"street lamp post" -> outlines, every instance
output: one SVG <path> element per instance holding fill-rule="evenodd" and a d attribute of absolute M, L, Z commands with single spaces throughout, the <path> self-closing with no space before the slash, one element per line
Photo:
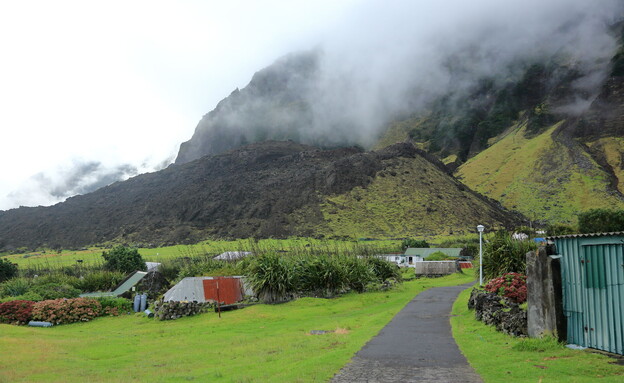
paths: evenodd
<path fill-rule="evenodd" d="M 484 225 L 479 225 L 478 224 L 477 229 L 479 233 L 479 253 L 480 263 L 479 268 L 480 268 L 479 272 L 480 276 L 480 286 L 484 285 L 483 284 L 483 275 L 482 256 L 483 252 L 482 247 L 482 234 L 484 229 Z"/>

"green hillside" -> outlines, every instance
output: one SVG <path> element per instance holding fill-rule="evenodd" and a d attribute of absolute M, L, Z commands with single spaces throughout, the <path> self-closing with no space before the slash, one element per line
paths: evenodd
<path fill-rule="evenodd" d="M 351 237 L 382 237 L 390 235 L 400 237 L 418 235 L 423 236 L 441 234 L 464 234 L 480 223 L 492 228 L 504 226 L 512 221 L 494 202 L 483 198 L 475 193 L 422 157 L 417 156 L 413 158 L 396 158 L 388 161 L 384 170 L 378 173 L 371 183 L 365 187 L 357 187 L 345 193 L 327 197 L 321 207 L 325 225 L 318 229 L 321 233 L 326 230 L 328 234 Z M 516 219 L 515 224 L 521 222 Z"/>
<path fill-rule="evenodd" d="M 618 171 L 618 178 L 624 175 L 621 169 L 621 157 L 623 142 L 622 138 L 604 138 L 586 146 L 574 140 L 564 138 L 559 132 L 563 123 L 559 122 L 538 135 L 527 135 L 526 123 L 517 124 L 498 137 L 490 141 L 491 146 L 466 162 L 457 171 L 457 176 L 467 185 L 475 190 L 499 201 L 507 208 L 517 210 L 534 220 L 575 223 L 578 212 L 593 208 L 605 207 L 612 208 L 624 208 L 624 201 L 618 193 L 610 187 L 611 175 L 587 151 L 588 147 L 593 147 L 596 151 L 605 153 L 606 157 Z"/>

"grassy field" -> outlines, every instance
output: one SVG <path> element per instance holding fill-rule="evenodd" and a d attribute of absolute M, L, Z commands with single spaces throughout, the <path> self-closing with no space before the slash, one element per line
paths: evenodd
<path fill-rule="evenodd" d="M 223 313 L 221 320 L 214 312 L 167 322 L 156 321 L 139 314 L 112 318 L 100 318 L 91 322 L 46 328 L 23 327 L 0 325 L 0 382 L 23 382 L 27 381 L 48 382 L 121 382 L 142 381 L 165 382 L 185 381 L 218 382 L 326 382 L 372 337 L 403 307 L 418 293 L 430 287 L 466 283 L 474 278 L 471 274 L 457 275 L 435 279 L 420 279 L 407 282 L 391 291 L 348 295 L 333 299 L 304 298 L 283 305 L 258 305 L 237 311 Z M 332 330 L 336 332 L 321 335 L 310 335 L 310 330 Z"/>
<path fill-rule="evenodd" d="M 454 336 L 462 352 L 486 383 L 510 382 L 572 382 L 576 383 L 587 382 L 624 382 L 624 366 L 615 364 L 613 359 L 603 355 L 586 351 L 571 350 L 551 339 L 544 340 L 534 339 L 521 339 L 508 336 L 498 332 L 494 328 L 474 319 L 474 311 L 467 310 L 467 304 L 470 288 L 461 293 L 454 305 L 451 320 Z"/>
<path fill-rule="evenodd" d="M 288 251 L 293 253 L 314 252 L 351 253 L 355 251 L 369 251 L 382 253 L 387 252 L 401 251 L 401 240 L 351 241 L 329 240 L 320 240 L 309 238 L 295 238 L 291 239 L 264 239 L 255 241 L 250 239 L 230 241 L 221 240 L 205 241 L 192 245 L 179 245 L 156 248 L 140 248 L 139 252 L 145 260 L 157 262 L 167 259 L 179 257 L 191 257 L 206 254 L 218 254 L 228 251 L 250 251 L 254 252 L 273 251 L 281 252 Z M 74 251 L 70 250 L 64 250 L 60 252 L 50 251 L 43 251 L 7 255 L 3 257 L 15 263 L 22 268 L 40 268 L 51 269 L 66 266 L 77 266 L 77 260 L 82 260 L 82 266 L 103 264 L 102 252 L 107 249 L 93 247 L 87 249 Z"/>

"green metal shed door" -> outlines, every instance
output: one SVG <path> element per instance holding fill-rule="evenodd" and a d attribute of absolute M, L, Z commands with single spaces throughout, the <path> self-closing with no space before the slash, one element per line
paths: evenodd
<path fill-rule="evenodd" d="M 582 245 L 581 270 L 581 276 L 584 295 L 584 327 L 586 346 L 624 355 L 624 246 L 617 244 L 606 244 L 601 245 Z"/>

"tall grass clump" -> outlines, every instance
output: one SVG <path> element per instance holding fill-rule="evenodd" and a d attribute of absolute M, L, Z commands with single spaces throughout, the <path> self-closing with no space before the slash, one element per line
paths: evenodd
<path fill-rule="evenodd" d="M 248 267 L 247 272 L 247 279 L 260 300 L 269 303 L 281 302 L 287 300 L 296 290 L 295 280 L 296 280 L 295 272 L 296 268 L 294 263 L 291 258 L 286 257 L 273 253 L 266 253 L 255 257 Z"/>
<path fill-rule="evenodd" d="M 74 286 L 84 292 L 109 291 L 116 287 L 126 276 L 125 273 L 118 271 L 111 271 L 101 270 L 99 271 L 90 272 L 77 280 Z"/>
<path fill-rule="evenodd" d="M 401 276 L 396 266 L 384 260 L 374 257 L 360 257 L 353 255 L 336 255 L 332 254 L 308 255 L 301 254 L 294 256 L 272 253 L 266 253 L 250 257 L 239 263 L 247 263 L 244 273 L 252 288 L 261 300 L 268 302 L 280 302 L 296 296 L 309 296 L 332 297 L 347 291 L 362 292 L 388 279 L 400 281 Z"/>
<path fill-rule="evenodd" d="M 369 284 L 376 282 L 377 279 L 373 269 L 372 264 L 361 258 L 346 256 L 342 261 L 346 270 L 346 281 L 349 288 L 359 293 L 363 292 Z"/>
<path fill-rule="evenodd" d="M 10 279 L 0 284 L 0 297 L 14 297 L 24 295 L 31 288 L 33 284 L 31 280 L 27 278 L 20 277 L 16 278 Z"/>
<path fill-rule="evenodd" d="M 215 271 L 223 268 L 227 265 L 225 261 L 216 260 L 209 258 L 199 258 L 197 259 L 192 259 L 184 263 L 180 268 L 178 275 L 178 279 L 180 280 L 186 277 L 192 277 L 207 276 L 211 274 Z"/>
<path fill-rule="evenodd" d="M 341 263 L 339 258 L 325 255 L 319 256 L 300 256 L 296 261 L 296 270 L 298 271 L 296 279 L 297 289 L 300 294 L 308 294 L 316 296 L 331 297 L 343 291 L 347 288 L 347 271 L 344 264 Z"/>
<path fill-rule="evenodd" d="M 382 282 L 389 279 L 393 279 L 398 281 L 402 281 L 402 275 L 399 268 L 396 264 L 392 263 L 378 257 L 371 256 L 373 257 L 367 257 L 366 260 L 370 265 L 375 276 L 379 282 Z"/>
<path fill-rule="evenodd" d="M 495 233 L 494 237 L 485 244 L 483 255 L 483 270 L 484 278 L 488 280 L 499 277 L 507 273 L 517 273 L 526 274 L 526 254 L 537 249 L 536 243 L 532 241 L 525 241 L 512 239 L 510 233 L 504 230 L 500 230 Z M 478 267 L 474 270 L 478 273 Z"/>

